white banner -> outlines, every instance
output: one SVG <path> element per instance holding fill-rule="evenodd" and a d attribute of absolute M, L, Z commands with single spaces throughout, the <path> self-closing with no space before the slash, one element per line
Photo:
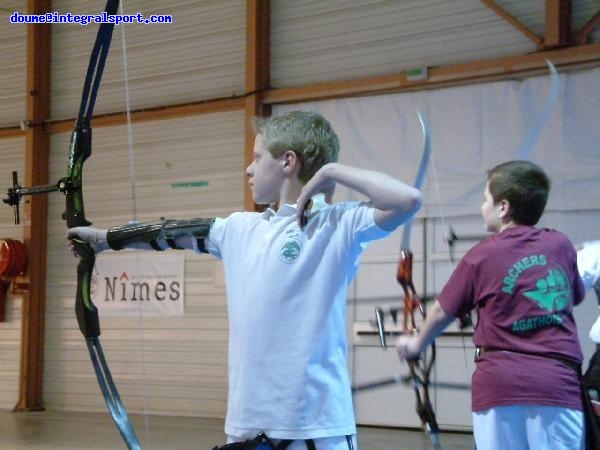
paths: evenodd
<path fill-rule="evenodd" d="M 106 252 L 98 256 L 91 282 L 91 297 L 101 316 L 126 317 L 138 316 L 142 314 L 146 317 L 182 317 L 184 313 L 184 257 L 183 253 L 127 252 L 118 253 Z"/>

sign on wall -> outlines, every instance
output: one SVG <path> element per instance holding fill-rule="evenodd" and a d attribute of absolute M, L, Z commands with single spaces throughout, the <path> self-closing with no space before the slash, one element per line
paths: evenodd
<path fill-rule="evenodd" d="M 141 313 L 146 317 L 182 317 L 184 313 L 184 255 L 180 253 L 131 252 L 117 253 L 108 252 L 98 256 L 91 283 L 91 297 L 101 316 L 136 317 Z"/>

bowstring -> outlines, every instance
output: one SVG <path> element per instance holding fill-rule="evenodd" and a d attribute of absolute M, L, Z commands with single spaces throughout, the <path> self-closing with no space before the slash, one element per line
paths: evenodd
<path fill-rule="evenodd" d="M 136 181 L 135 158 L 133 144 L 133 135 L 131 113 L 130 91 L 129 87 L 128 64 L 126 37 L 126 26 L 123 22 L 121 25 L 121 43 L 123 58 L 124 88 L 125 90 L 126 115 L 127 143 L 129 166 L 129 189 L 131 209 L 131 222 L 138 222 L 137 198 L 136 193 Z M 142 375 L 144 430 L 144 441 L 147 447 L 149 444 L 149 401 L 145 353 L 145 327 L 143 309 L 143 302 L 139 302 L 138 311 L 139 333 L 139 339 Z M 122 0 L 119 5 L 119 13 L 124 17 L 124 6 L 125 0 Z"/>
<path fill-rule="evenodd" d="M 124 81 L 125 91 L 126 113 L 126 123 L 127 129 L 128 147 L 130 183 L 130 197 L 132 208 L 132 221 L 138 221 L 137 212 L 136 187 L 135 158 L 133 148 L 133 139 L 131 113 L 129 84 L 128 79 L 128 62 L 126 40 L 125 24 L 122 24 L 121 33 L 121 39 L 123 58 Z M 120 14 L 124 15 L 123 5 L 124 1 L 120 1 Z"/>
<path fill-rule="evenodd" d="M 438 179 L 434 154 L 432 151 L 431 158 L 431 171 L 434 190 L 439 209 L 439 215 L 443 231 L 449 228 L 447 224 L 447 217 L 445 213 L 443 203 L 441 199 L 440 188 L 440 184 Z M 444 247 L 453 271 L 456 267 L 456 262 L 452 260 L 450 246 L 447 239 L 443 239 Z M 465 334 L 461 333 L 465 371 L 466 373 L 468 370 L 468 358 L 466 349 Z"/>

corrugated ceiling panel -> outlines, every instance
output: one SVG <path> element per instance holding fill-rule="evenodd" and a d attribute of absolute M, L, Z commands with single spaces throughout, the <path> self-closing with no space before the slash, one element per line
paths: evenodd
<path fill-rule="evenodd" d="M 0 127 L 17 125 L 20 121 L 25 119 L 26 95 L 26 26 L 22 24 L 11 24 L 9 19 L 13 12 L 18 11 L 22 13 L 26 11 L 26 1 L 11 0 L 3 3 L 0 11 L 0 48 L 0 60 L 2 65 L 0 72 Z"/>
<path fill-rule="evenodd" d="M 572 22 L 573 32 L 575 33 L 581 30 L 588 22 L 592 17 L 600 11 L 600 0 L 573 0 L 572 5 Z M 590 36 L 589 43 L 596 43 L 600 42 L 600 26 L 596 26 Z"/>
<path fill-rule="evenodd" d="M 20 363 L 21 329 L 21 319 L 22 295 L 9 292 L 5 299 L 0 299 L 4 304 L 5 308 L 4 321 L 0 323 L 0 409 L 13 409 L 18 399 L 18 390 Z M 11 174 L 13 170 L 18 171 L 20 178 L 24 180 L 24 152 L 25 138 L 12 138 L 0 140 L 0 183 L 1 195 L 4 196 L 7 188 L 12 185 L 12 178 Z M 14 239 L 23 240 L 23 227 L 14 224 L 13 209 L 1 203 L 0 208 L 0 239 Z M 22 217 L 26 216 L 25 211 L 22 207 Z"/>
<path fill-rule="evenodd" d="M 527 53 L 535 50 L 535 44 L 478 0 L 390 1 L 373 0 L 363 1 L 332 0 L 327 2 L 308 0 L 294 1 L 272 0 L 272 84 L 276 87 L 294 86 L 319 82 L 345 80 L 400 72 L 412 67 L 440 66 Z M 511 0 L 499 2 L 507 11 L 521 20 L 534 31 L 541 34 L 545 27 L 544 0 L 524 1 Z"/>
<path fill-rule="evenodd" d="M 496 3 L 538 35 L 543 36 L 546 28 L 545 21 L 545 6 L 546 0 L 496 0 Z M 572 0 L 571 21 L 572 33 L 575 34 L 600 10 L 600 0 Z M 598 40 L 591 39 L 590 42 L 598 42 Z"/>
<path fill-rule="evenodd" d="M 140 412 L 146 409 L 152 414 L 224 417 L 227 394 L 227 349 L 228 335 L 224 281 L 220 263 L 213 257 L 185 252 L 185 317 L 179 318 L 137 320 L 101 317 L 102 341 L 118 388 L 129 411 Z M 136 201 L 139 221 L 158 219 L 225 216 L 234 211 L 244 209 L 244 111 L 239 111 L 133 125 L 135 159 Z M 46 371 L 44 391 L 47 409 L 103 411 L 105 408 L 82 337 L 77 327 L 73 310 L 76 260 L 66 250 L 65 225 L 60 216 L 64 208 L 64 198 L 58 194 L 50 197 L 47 292 Z M 94 129 L 94 150 L 84 169 L 84 193 L 87 217 L 98 227 L 107 227 L 126 223 L 133 217 L 130 193 L 130 176 L 126 126 Z M 51 179 L 60 178 L 64 172 L 69 135 L 64 133 L 52 136 Z M 205 186 L 186 189 L 174 188 L 171 183 L 205 181 Z"/>
<path fill-rule="evenodd" d="M 224 97 L 243 93 L 245 81 L 245 2 L 241 0 L 227 0 L 216 2 L 179 1 L 173 2 L 126 0 L 124 4 L 124 14 L 142 13 L 146 18 L 152 14 L 171 15 L 174 23 L 153 25 L 127 24 L 125 30 L 129 89 L 132 109 L 138 109 Z M 53 27 L 53 50 L 52 73 L 53 78 L 52 119 L 74 117 L 78 109 L 86 70 L 98 25 L 85 26 L 60 24 Z M 125 110 L 125 90 L 122 41 L 122 25 L 115 29 L 95 113 L 105 113 Z M 103 1 L 54 1 L 53 8 L 61 13 L 96 14 L 103 8 Z"/>
<path fill-rule="evenodd" d="M 545 29 L 545 6 L 546 0 L 496 0 L 495 2 L 509 14 L 514 17 L 536 34 L 539 36 L 543 36 Z"/>

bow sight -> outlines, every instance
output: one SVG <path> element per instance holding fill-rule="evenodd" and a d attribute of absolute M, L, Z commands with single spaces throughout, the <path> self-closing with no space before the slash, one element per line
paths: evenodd
<path fill-rule="evenodd" d="M 51 184 L 28 187 L 23 187 L 19 184 L 17 171 L 12 171 L 12 187 L 7 190 L 7 195 L 2 201 L 9 206 L 13 206 L 14 210 L 15 225 L 20 224 L 20 211 L 19 207 L 22 197 L 28 195 L 34 195 L 57 191 L 61 192 L 65 195 L 72 190 L 72 182 L 66 178 L 62 178 L 55 184 Z"/>

